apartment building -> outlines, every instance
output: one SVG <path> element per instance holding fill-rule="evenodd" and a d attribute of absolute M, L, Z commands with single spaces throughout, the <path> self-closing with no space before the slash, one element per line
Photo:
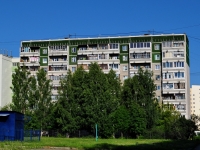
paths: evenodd
<path fill-rule="evenodd" d="M 0 54 L 0 108 L 3 107 L 8 104 L 11 103 L 12 99 L 10 85 L 11 87 L 12 81 L 12 58 L 6 55 Z"/>
<path fill-rule="evenodd" d="M 184 34 L 168 34 L 166 35 L 146 35 L 134 36 L 112 37 L 82 38 L 64 39 L 48 40 L 22 41 L 20 49 L 20 65 L 24 63 L 31 72 L 34 75 L 39 68 L 44 68 L 48 73 L 48 78 L 51 79 L 53 84 L 52 99 L 56 100 L 60 79 L 67 74 L 67 69 L 70 69 L 73 73 L 80 65 L 87 71 L 92 61 L 93 62 L 97 62 L 104 72 L 108 73 L 110 69 L 113 69 L 122 82 L 126 79 L 135 75 L 140 67 L 154 72 L 154 77 L 157 88 L 156 89 L 156 95 L 160 103 L 170 106 L 179 111 L 189 119 L 190 113 L 190 80 L 189 73 L 190 69 L 189 64 L 189 42 L 187 36 Z"/>
<path fill-rule="evenodd" d="M 192 85 L 192 87 L 190 89 L 190 96 L 191 110 L 191 114 L 194 114 L 199 116 L 200 114 L 200 85 Z"/>

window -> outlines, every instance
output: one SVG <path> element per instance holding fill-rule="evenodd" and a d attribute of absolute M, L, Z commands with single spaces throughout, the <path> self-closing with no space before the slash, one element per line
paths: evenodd
<path fill-rule="evenodd" d="M 165 53 L 164 51 L 162 57 L 165 57 Z"/>
<path fill-rule="evenodd" d="M 158 54 L 156 55 L 154 55 L 155 60 L 160 60 L 160 55 Z"/>
<path fill-rule="evenodd" d="M 150 53 L 148 52 L 146 53 L 130 53 L 130 59 L 143 59 L 150 58 Z"/>
<path fill-rule="evenodd" d="M 76 71 L 76 67 L 72 67 L 72 72 L 75 72 Z"/>
<path fill-rule="evenodd" d="M 76 62 L 76 57 L 72 57 L 71 60 L 71 62 Z"/>
<path fill-rule="evenodd" d="M 16 66 L 20 63 L 16 62 L 18 63 L 13 63 L 13 66 Z"/>
<path fill-rule="evenodd" d="M 139 42 L 137 43 L 130 43 L 130 48 L 150 48 L 150 42 Z"/>
<path fill-rule="evenodd" d="M 107 59 L 107 55 L 105 54 L 99 54 L 98 57 L 100 59 Z"/>
<path fill-rule="evenodd" d="M 174 73 L 175 77 L 176 78 L 184 78 L 184 72 L 176 72 Z"/>
<path fill-rule="evenodd" d="M 155 70 L 160 70 L 160 65 L 155 65 Z"/>
<path fill-rule="evenodd" d="M 122 51 L 127 51 L 128 49 L 127 45 L 123 45 L 122 47 Z"/>
<path fill-rule="evenodd" d="M 195 102 L 192 103 L 195 104 Z"/>
<path fill-rule="evenodd" d="M 128 66 L 123 66 L 123 71 L 127 71 L 128 70 Z"/>
<path fill-rule="evenodd" d="M 156 75 L 156 80 L 160 80 L 160 75 Z"/>
<path fill-rule="evenodd" d="M 156 90 L 160 90 L 160 85 L 157 85 L 156 88 Z"/>
<path fill-rule="evenodd" d="M 118 64 L 109 64 L 109 68 L 115 70 L 119 69 L 118 68 Z"/>
<path fill-rule="evenodd" d="M 43 49 L 43 54 L 47 54 L 47 49 Z"/>
<path fill-rule="evenodd" d="M 170 41 L 165 41 L 167 42 L 163 42 L 162 45 L 164 47 L 172 47 L 172 42 Z"/>
<path fill-rule="evenodd" d="M 58 58 L 53 58 L 53 61 L 58 61 Z"/>
<path fill-rule="evenodd" d="M 183 47 L 184 46 L 184 42 L 178 41 L 174 42 L 173 43 L 173 47 Z"/>
<path fill-rule="evenodd" d="M 184 57 L 184 52 L 173 52 L 174 57 Z"/>
<path fill-rule="evenodd" d="M 179 62 L 174 62 L 174 66 L 175 68 L 180 67 L 184 67 L 184 62 L 181 62 L 177 61 Z"/>
<path fill-rule="evenodd" d="M 43 58 L 43 62 L 44 64 L 47 63 L 47 58 Z"/>
<path fill-rule="evenodd" d="M 110 44 L 110 49 L 118 49 L 118 44 L 117 43 L 114 43 Z"/>
<path fill-rule="evenodd" d="M 172 79 L 173 77 L 173 73 L 171 72 L 167 72 L 169 73 L 163 73 L 163 79 Z"/>
<path fill-rule="evenodd" d="M 155 44 L 154 46 L 154 50 L 160 50 L 160 44 Z"/>
<path fill-rule="evenodd" d="M 129 79 L 128 78 L 128 76 L 123 76 L 123 80 Z"/>
<path fill-rule="evenodd" d="M 173 83 L 163 83 L 163 89 L 173 89 L 174 88 Z"/>
<path fill-rule="evenodd" d="M 164 62 L 163 64 L 163 68 L 172 68 L 173 67 L 173 63 L 171 62 Z"/>
<path fill-rule="evenodd" d="M 128 56 L 123 56 L 123 61 L 128 61 Z"/>
<path fill-rule="evenodd" d="M 74 48 L 71 48 L 71 52 L 74 53 L 76 53 L 76 47 L 72 47 Z"/>

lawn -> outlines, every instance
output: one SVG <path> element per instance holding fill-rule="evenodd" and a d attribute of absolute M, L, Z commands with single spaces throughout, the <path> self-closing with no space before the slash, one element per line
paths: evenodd
<path fill-rule="evenodd" d="M 17 141 L 13 142 L 5 141 L 7 142 L 0 142 L 0 150 L 6 150 L 10 149 L 14 150 L 37 149 L 44 148 L 48 149 L 52 147 L 64 147 L 75 148 L 83 150 L 102 150 L 132 150 L 134 149 L 139 150 L 188 150 L 192 150 L 195 146 L 200 144 L 200 140 L 186 140 L 188 141 L 179 140 L 181 141 L 175 140 L 151 139 L 98 139 L 98 141 L 94 141 L 96 140 L 91 138 L 90 139 L 84 138 L 58 138 L 44 137 L 39 141 L 31 141 L 21 142 Z"/>

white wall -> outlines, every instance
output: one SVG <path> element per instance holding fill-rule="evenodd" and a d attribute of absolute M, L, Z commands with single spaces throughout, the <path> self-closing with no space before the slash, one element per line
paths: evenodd
<path fill-rule="evenodd" d="M 190 98 L 191 100 L 190 99 L 191 105 L 191 114 L 200 115 L 200 85 L 192 85 L 192 88 L 190 89 L 191 91 L 190 96 L 192 97 Z"/>
<path fill-rule="evenodd" d="M 12 80 L 12 58 L 7 57 L 2 55 L 0 55 L 0 107 L 2 107 L 6 105 L 7 104 L 12 102 L 12 96 L 10 86 L 11 88 Z"/>

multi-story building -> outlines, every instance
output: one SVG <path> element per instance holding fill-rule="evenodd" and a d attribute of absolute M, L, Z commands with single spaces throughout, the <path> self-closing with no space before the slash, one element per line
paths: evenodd
<path fill-rule="evenodd" d="M 111 69 L 116 70 L 116 74 L 122 81 L 137 74 L 138 68 L 142 67 L 153 71 L 156 87 L 156 95 L 160 103 L 168 104 L 180 112 L 188 118 L 190 115 L 190 82 L 189 69 L 190 71 L 189 62 L 189 42 L 187 36 L 184 34 L 171 34 L 167 35 L 147 35 L 135 36 L 113 37 L 82 38 L 64 39 L 50 40 L 22 41 L 20 51 L 21 66 L 24 63 L 30 70 L 33 75 L 39 68 L 43 68 L 48 71 L 48 76 L 53 82 L 54 87 L 53 91 L 52 99 L 55 99 L 57 94 L 57 88 L 59 85 L 59 81 L 63 76 L 67 74 L 67 68 L 74 72 L 78 66 L 82 65 L 86 71 L 92 62 L 97 62 L 104 72 L 107 73 Z"/>
<path fill-rule="evenodd" d="M 12 80 L 12 57 L 7 56 L 7 55 L 0 54 L 0 108 L 1 108 L 8 104 L 12 102 L 12 96 L 10 86 L 11 88 Z"/>
<path fill-rule="evenodd" d="M 191 110 L 191 114 L 194 114 L 199 116 L 200 114 L 200 85 L 192 85 L 192 87 L 190 89 L 190 96 Z"/>
<path fill-rule="evenodd" d="M 0 108 L 4 107 L 6 105 L 11 103 L 12 101 L 12 90 L 10 88 L 12 85 L 12 73 L 13 73 L 15 68 L 17 67 L 17 63 L 19 63 L 20 58 L 14 58 L 10 56 L 6 55 L 0 54 Z"/>

